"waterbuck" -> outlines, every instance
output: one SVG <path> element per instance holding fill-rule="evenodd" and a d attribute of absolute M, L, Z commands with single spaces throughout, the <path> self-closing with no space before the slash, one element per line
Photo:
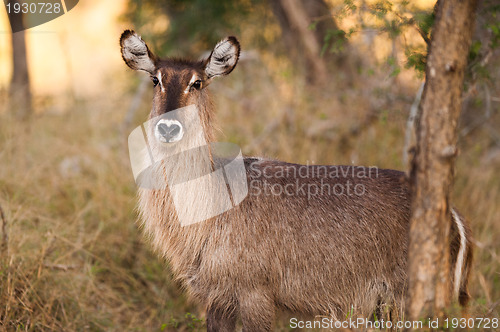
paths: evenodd
<path fill-rule="evenodd" d="M 173 193 L 171 187 L 138 189 L 140 215 L 145 232 L 160 255 L 167 259 L 174 274 L 192 296 L 206 307 L 207 331 L 234 331 L 239 316 L 244 331 L 271 331 L 277 310 L 283 310 L 302 315 L 322 315 L 344 320 L 346 316 L 369 317 L 383 305 L 401 310 L 407 288 L 407 256 L 410 213 L 410 190 L 403 171 L 350 166 L 298 165 L 270 159 L 244 157 L 244 179 L 240 184 L 248 189 L 248 195 L 232 208 L 199 222 L 188 225 L 181 224 L 179 210 L 174 200 L 185 199 L 189 208 L 197 213 L 219 199 L 217 190 L 209 193 L 202 188 Z M 151 149 L 161 154 L 164 148 L 180 153 L 168 160 L 169 166 L 157 168 L 153 176 L 190 179 L 214 172 L 218 162 L 210 150 L 213 134 L 214 108 L 206 88 L 215 77 L 229 74 L 237 65 L 241 47 L 235 37 L 228 37 L 217 44 L 208 58 L 199 62 L 180 59 L 160 59 L 151 52 L 145 42 L 133 31 L 127 30 L 120 36 L 122 58 L 131 69 L 148 72 L 155 88 L 150 119 L 155 121 L 146 129 L 154 132 Z M 464 219 L 452 209 L 450 288 L 462 306 L 468 302 L 467 283 L 472 256 L 470 230 Z M 191 104 L 198 110 L 200 126 L 192 125 L 185 112 Z M 179 157 L 183 150 L 207 146 L 208 153 L 191 154 L 187 159 Z M 177 112 L 177 119 L 153 120 Z"/>

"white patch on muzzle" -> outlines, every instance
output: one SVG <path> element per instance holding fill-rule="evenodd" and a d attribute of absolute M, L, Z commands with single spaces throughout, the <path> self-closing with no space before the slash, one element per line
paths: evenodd
<path fill-rule="evenodd" d="M 172 143 L 180 141 L 183 137 L 184 133 L 184 130 L 182 125 L 179 121 L 175 120 L 165 119 L 160 119 L 156 125 L 154 133 L 157 140 L 162 143 Z"/>

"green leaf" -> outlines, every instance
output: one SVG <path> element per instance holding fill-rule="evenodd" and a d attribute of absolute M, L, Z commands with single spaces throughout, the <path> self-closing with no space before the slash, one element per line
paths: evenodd
<path fill-rule="evenodd" d="M 471 61 L 475 60 L 478 56 L 482 45 L 481 41 L 477 40 L 476 40 L 472 42 L 469 52 L 469 61 Z"/>
<path fill-rule="evenodd" d="M 407 49 L 405 52 L 407 59 L 407 61 L 405 65 L 405 68 L 414 68 L 417 72 L 418 73 L 422 74 L 425 72 L 426 64 L 426 59 L 427 55 L 424 51 L 417 49 Z"/>
<path fill-rule="evenodd" d="M 396 66 L 390 74 L 390 77 L 394 77 L 398 75 L 399 75 L 400 71 L 401 73 L 401 69 L 398 65 L 397 68 Z"/>
<path fill-rule="evenodd" d="M 308 27 L 309 30 L 316 30 L 317 27 L 317 23 L 318 24 L 320 20 L 318 19 L 314 20 Z"/>

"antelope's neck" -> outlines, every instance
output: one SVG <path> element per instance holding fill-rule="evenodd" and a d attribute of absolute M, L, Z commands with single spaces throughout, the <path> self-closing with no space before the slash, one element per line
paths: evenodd
<path fill-rule="evenodd" d="M 209 141 L 210 133 L 199 132 L 191 135 L 187 135 L 185 144 L 163 147 L 159 144 L 152 146 L 153 154 L 157 162 L 149 175 L 154 185 L 150 188 L 140 188 L 138 192 L 140 217 L 146 234 L 152 241 L 154 248 L 163 256 L 168 259 L 176 275 L 187 274 L 203 247 L 204 238 L 200 229 L 207 226 L 201 221 L 214 214 L 210 207 L 218 206 L 218 189 L 215 184 L 217 179 L 213 177 L 214 167 Z"/>

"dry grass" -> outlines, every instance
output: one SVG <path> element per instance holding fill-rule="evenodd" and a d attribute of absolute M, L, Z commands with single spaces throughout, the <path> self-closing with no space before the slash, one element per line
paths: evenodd
<path fill-rule="evenodd" d="M 162 324 L 180 321 L 183 327 L 193 320 L 184 318 L 185 313 L 193 309 L 180 294 L 162 263 L 143 244 L 137 228 L 134 224 L 135 216 L 134 184 L 129 169 L 124 141 L 116 129 L 122 116 L 117 110 L 124 107 L 115 101 L 77 104 L 70 113 L 62 115 L 41 114 L 27 124 L 20 124 L 6 117 L 2 117 L 1 134 L 0 202 L 5 212 L 9 237 L 8 254 L 2 257 L 0 269 L 0 330 L 44 330 L 49 331 L 70 330 L 158 330 Z"/>
<path fill-rule="evenodd" d="M 165 266 L 149 249 L 135 223 L 135 187 L 129 165 L 125 138 L 119 129 L 131 99 L 130 87 L 116 87 L 113 95 L 94 100 L 76 101 L 64 114 L 40 113 L 28 123 L 19 123 L 5 113 L 0 115 L 0 205 L 3 209 L 8 231 L 8 249 L 2 253 L 0 264 L 0 330 L 13 331 L 160 331 L 190 331 L 202 328 L 202 311 L 184 297 Z M 211 87 L 219 109 L 219 125 L 225 133 L 220 139 L 240 144 L 246 154 L 260 154 L 295 162 L 374 165 L 386 168 L 404 169 L 401 159 L 405 121 L 417 83 L 395 84 L 381 72 L 361 79 L 351 87 L 341 88 L 340 82 L 334 82 L 338 87 L 323 91 L 310 91 L 300 79 L 292 79 L 291 69 L 279 59 L 241 63 L 233 75 Z M 471 283 L 472 300 L 471 311 L 473 317 L 499 317 L 500 283 L 500 192 L 500 154 L 498 148 L 491 148 L 488 136 L 479 130 L 460 141 L 462 151 L 458 161 L 454 203 L 470 219 L 478 244 Z M 149 96 L 145 96 L 143 108 L 133 125 L 137 125 L 146 118 Z M 128 73 L 125 80 L 132 81 L 136 74 Z M 499 124 L 498 114 L 493 122 Z"/>

